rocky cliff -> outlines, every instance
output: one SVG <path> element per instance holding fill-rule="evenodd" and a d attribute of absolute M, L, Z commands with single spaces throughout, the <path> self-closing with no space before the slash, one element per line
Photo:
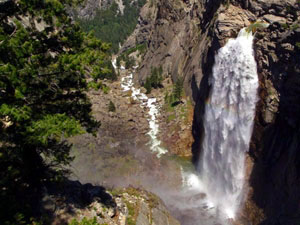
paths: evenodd
<path fill-rule="evenodd" d="M 77 14 L 79 18 L 87 19 L 91 19 L 96 15 L 96 11 L 101 9 L 105 9 L 109 7 L 113 2 L 113 0 L 85 0 L 76 10 L 76 14 Z M 118 2 L 120 1 L 115 1 Z M 122 3 L 122 0 L 121 1 Z"/>
<path fill-rule="evenodd" d="M 39 208 L 42 211 L 44 216 L 48 215 L 48 219 L 46 224 L 58 225 L 65 224 L 78 224 L 74 221 L 82 222 L 80 224 L 127 225 L 131 224 L 142 225 L 180 225 L 179 222 L 172 217 L 167 210 L 163 202 L 155 195 L 142 189 L 136 189 L 131 187 L 127 188 L 106 190 L 105 188 L 99 186 L 95 186 L 89 183 L 83 185 L 78 181 L 72 181 L 66 180 L 55 185 L 51 185 L 45 188 L 43 196 Z"/>
<path fill-rule="evenodd" d="M 258 67 L 260 86 L 259 92 L 260 100 L 257 105 L 257 110 L 248 163 L 249 183 L 249 195 L 245 215 L 254 224 L 294 224 L 299 220 L 300 206 L 300 191 L 296 189 L 300 183 L 300 122 L 299 118 L 300 112 L 300 21 L 300 3 L 295 0 L 229 0 L 223 1 L 185 0 L 181 1 L 169 0 L 155 1 L 151 13 L 153 20 L 146 20 L 141 15 L 139 30 L 135 32 L 136 40 L 141 39 L 147 43 L 148 50 L 139 69 L 139 75 L 134 78 L 142 84 L 150 73 L 151 67 L 163 66 L 165 76 L 170 76 L 174 82 L 180 76 L 184 78 L 185 93 L 194 101 L 194 118 L 193 133 L 195 140 L 193 147 L 194 158 L 198 157 L 201 151 L 202 121 L 205 101 L 209 93 L 209 79 L 214 61 L 214 56 L 219 48 L 225 44 L 228 38 L 235 37 L 240 29 L 257 20 L 265 21 L 271 25 L 266 29 L 257 31 L 254 45 Z M 145 32 L 149 37 L 138 35 Z"/>

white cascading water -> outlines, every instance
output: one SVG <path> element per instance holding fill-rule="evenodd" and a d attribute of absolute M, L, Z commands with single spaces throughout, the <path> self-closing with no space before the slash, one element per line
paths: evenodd
<path fill-rule="evenodd" d="M 255 107 L 258 99 L 257 94 L 258 82 L 257 67 L 253 50 L 253 34 L 248 32 L 243 28 L 236 39 L 230 39 L 226 45 L 220 49 L 218 53 L 215 57 L 215 64 L 213 67 L 213 75 L 210 82 L 212 86 L 211 93 L 205 109 L 204 124 L 205 134 L 203 144 L 202 156 L 198 164 L 198 168 L 202 191 L 206 193 L 206 198 L 210 205 L 227 218 L 234 218 L 243 200 L 243 194 L 245 174 L 245 154 L 248 150 L 253 128 L 255 113 Z"/>
<path fill-rule="evenodd" d="M 148 110 L 148 114 L 150 118 L 148 119 L 150 130 L 147 134 L 149 135 L 151 139 L 149 145 L 150 143 L 150 148 L 152 152 L 156 153 L 158 158 L 162 155 L 167 153 L 167 150 L 160 146 L 161 145 L 161 141 L 159 140 L 157 136 L 159 132 L 159 126 L 157 121 L 157 117 L 159 113 L 159 109 L 157 104 L 155 103 L 157 102 L 156 98 L 149 98 L 143 93 L 141 93 L 140 89 L 134 87 L 133 80 L 133 75 L 131 72 L 128 76 L 124 77 L 122 77 L 121 82 L 121 86 L 124 91 L 128 91 L 131 90 L 131 95 L 134 100 L 139 101 L 141 107 L 147 107 L 149 111 Z M 116 62 L 116 58 L 112 63 L 112 64 L 116 70 L 117 69 Z M 124 70 L 125 69 L 122 65 L 120 70 Z M 136 67 L 133 68 L 136 69 Z"/>

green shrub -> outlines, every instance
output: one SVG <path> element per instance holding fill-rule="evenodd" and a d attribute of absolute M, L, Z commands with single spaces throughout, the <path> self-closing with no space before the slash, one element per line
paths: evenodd
<path fill-rule="evenodd" d="M 140 44 L 136 46 L 127 50 L 117 57 L 117 67 L 120 67 L 121 63 L 121 61 L 125 62 L 125 67 L 126 69 L 130 68 L 135 65 L 135 61 L 134 58 L 129 56 L 132 53 L 137 51 L 139 52 L 138 55 L 142 55 L 146 52 L 147 48 L 146 44 Z"/>
<path fill-rule="evenodd" d="M 285 29 L 289 29 L 289 25 L 285 23 L 281 23 L 281 26 Z"/>
<path fill-rule="evenodd" d="M 173 89 L 173 95 L 175 100 L 177 101 L 181 101 L 181 100 L 183 93 L 183 81 L 184 81 L 182 77 L 178 77 L 178 78 Z"/>
<path fill-rule="evenodd" d="M 110 89 L 107 85 L 103 84 L 101 87 L 102 90 L 104 94 L 109 94 L 107 93 L 111 90 Z"/>
<path fill-rule="evenodd" d="M 181 77 L 179 77 L 173 86 L 173 89 L 171 94 L 170 94 L 167 92 L 164 99 L 166 104 L 171 105 L 169 106 L 173 107 L 177 105 L 180 104 L 183 94 L 183 78 Z"/>
<path fill-rule="evenodd" d="M 91 81 L 93 82 L 89 82 L 88 85 L 89 89 L 93 89 L 98 90 L 102 87 L 102 83 L 101 82 L 97 82 Z"/>
<path fill-rule="evenodd" d="M 151 92 L 152 88 L 157 89 L 157 88 L 161 88 L 162 86 L 163 77 L 162 76 L 163 70 L 161 65 L 159 68 L 153 67 L 155 68 L 151 68 L 151 73 L 149 77 L 148 76 L 144 85 L 145 89 L 147 90 L 146 94 L 152 93 Z"/>
<path fill-rule="evenodd" d="M 299 28 L 299 24 L 295 23 L 297 24 L 293 24 L 291 27 L 292 30 L 295 30 Z"/>
<path fill-rule="evenodd" d="M 92 219 L 87 219 L 85 216 L 80 222 L 75 219 L 72 220 L 70 224 L 69 222 L 69 225 L 100 225 L 97 221 L 96 217 L 95 217 Z"/>
<path fill-rule="evenodd" d="M 175 119 L 176 117 L 176 115 L 174 114 L 172 114 L 168 116 L 167 121 L 168 123 Z"/>
<path fill-rule="evenodd" d="M 146 81 L 144 85 L 144 87 L 146 90 L 146 94 L 150 94 L 152 90 L 152 88 L 150 79 L 146 79 Z"/>
<path fill-rule="evenodd" d="M 110 100 L 108 107 L 108 111 L 111 112 L 115 112 L 116 110 L 116 108 L 113 102 L 111 101 Z"/>
<path fill-rule="evenodd" d="M 146 44 L 144 43 L 142 44 L 140 44 L 134 47 L 129 49 L 122 54 L 125 55 L 129 55 L 134 52 L 139 51 L 139 54 L 144 54 L 146 52 L 147 48 Z"/>
<path fill-rule="evenodd" d="M 126 205 L 128 209 L 128 216 L 126 220 L 126 224 L 129 225 L 136 225 L 136 221 L 135 220 L 136 214 L 135 205 L 126 201 Z"/>
<path fill-rule="evenodd" d="M 134 66 L 135 64 L 135 59 L 133 57 L 127 56 L 125 59 L 125 69 L 128 69 Z"/>

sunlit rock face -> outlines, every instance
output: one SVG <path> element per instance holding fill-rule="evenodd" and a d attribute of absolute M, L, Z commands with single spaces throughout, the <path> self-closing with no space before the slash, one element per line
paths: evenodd
<path fill-rule="evenodd" d="M 244 182 L 245 154 L 248 150 L 253 128 L 257 95 L 258 82 L 257 69 L 252 46 L 254 37 L 243 28 L 236 39 L 230 39 L 226 45 L 220 49 L 215 57 L 215 64 L 213 68 L 213 74 L 210 81 L 212 88 L 210 96 L 206 104 L 204 122 L 204 128 L 205 134 L 203 142 L 203 152 L 198 165 L 203 190 L 206 194 L 209 201 L 214 207 L 218 208 L 219 212 L 229 218 L 234 218 L 241 205 L 244 195 L 243 190 Z"/>
<path fill-rule="evenodd" d="M 84 19 L 91 19 L 95 17 L 97 10 L 109 8 L 107 7 L 111 6 L 114 1 L 112 0 L 86 0 L 79 8 L 78 6 L 77 13 L 78 17 Z"/>

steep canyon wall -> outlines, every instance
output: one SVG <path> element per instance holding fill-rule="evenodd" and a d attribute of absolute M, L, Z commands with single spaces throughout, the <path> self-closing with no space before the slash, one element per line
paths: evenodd
<path fill-rule="evenodd" d="M 148 50 L 139 69 L 139 75 L 134 78 L 142 84 L 150 73 L 151 67 L 163 66 L 164 76 L 170 76 L 174 82 L 180 76 L 184 78 L 185 93 L 193 100 L 195 109 L 193 131 L 195 140 L 192 151 L 196 160 L 201 151 L 201 142 L 203 134 L 203 125 L 202 120 L 205 102 L 209 93 L 210 86 L 209 81 L 214 60 L 214 56 L 219 48 L 225 44 L 228 38 L 235 37 L 240 29 L 259 19 L 271 25 L 266 29 L 257 31 L 254 44 L 260 84 L 254 131 L 252 137 L 248 160 L 249 186 L 249 204 L 254 206 L 246 208 L 246 213 L 254 224 L 294 224 L 299 221 L 300 203 L 299 179 L 300 173 L 300 19 L 300 3 L 295 0 L 280 1 L 276 0 L 209 0 L 171 0 L 158 1 L 153 0 L 145 5 L 136 30 L 124 46 L 128 48 L 138 42 L 147 44 Z M 258 209 L 264 210 L 262 216 Z"/>

